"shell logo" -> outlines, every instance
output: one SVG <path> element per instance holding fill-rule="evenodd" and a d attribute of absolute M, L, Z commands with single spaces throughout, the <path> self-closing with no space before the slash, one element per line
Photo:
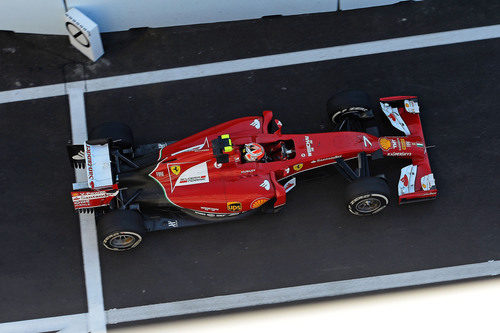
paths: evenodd
<path fill-rule="evenodd" d="M 404 176 L 404 177 L 400 179 L 400 180 L 405 187 L 408 186 L 409 180 L 407 175 Z"/>
<path fill-rule="evenodd" d="M 257 208 L 261 206 L 269 200 L 268 198 L 259 198 L 257 199 L 256 199 L 251 203 L 250 208 L 253 209 Z"/>
<path fill-rule="evenodd" d="M 380 138 L 379 141 L 380 147 L 384 150 L 389 150 L 391 147 L 391 141 L 386 138 Z"/>

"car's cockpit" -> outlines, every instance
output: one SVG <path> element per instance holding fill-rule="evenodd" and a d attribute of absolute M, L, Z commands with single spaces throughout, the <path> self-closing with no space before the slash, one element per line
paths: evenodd
<path fill-rule="evenodd" d="M 245 144 L 241 149 L 241 159 L 243 163 L 248 162 L 254 162 L 265 163 L 277 161 L 282 161 L 291 159 L 295 157 L 295 146 L 293 140 L 280 140 L 275 142 L 265 143 L 259 143 L 261 144 L 253 143 Z"/>

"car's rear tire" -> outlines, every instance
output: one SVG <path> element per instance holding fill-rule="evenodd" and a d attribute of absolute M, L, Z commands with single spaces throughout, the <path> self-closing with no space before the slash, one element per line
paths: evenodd
<path fill-rule="evenodd" d="M 366 216 L 376 214 L 385 208 L 389 202 L 389 188 L 387 183 L 384 179 L 377 177 L 364 177 L 355 180 L 348 185 L 346 191 L 346 200 L 347 208 L 352 214 L 360 216 Z"/>
<path fill-rule="evenodd" d="M 357 129 L 360 121 L 374 118 L 369 95 L 363 91 L 355 90 L 349 90 L 338 93 L 330 98 L 327 103 L 327 111 L 330 120 L 335 127 L 339 128 L 348 121 L 349 123 L 346 129 L 349 130 Z"/>
<path fill-rule="evenodd" d="M 118 122 L 105 122 L 92 129 L 89 134 L 89 140 L 106 139 L 110 139 L 112 142 L 112 148 L 123 149 L 128 149 L 133 147 L 134 143 L 134 139 L 132 131 L 128 125 Z"/>
<path fill-rule="evenodd" d="M 105 248 L 115 251 L 122 251 L 129 250 L 137 246 L 142 240 L 145 230 L 141 214 L 134 210 L 114 210 L 103 215 L 98 221 L 97 226 L 99 239 Z"/>

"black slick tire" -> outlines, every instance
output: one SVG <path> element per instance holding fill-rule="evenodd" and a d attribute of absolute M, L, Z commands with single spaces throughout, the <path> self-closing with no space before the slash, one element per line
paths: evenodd
<path fill-rule="evenodd" d="M 124 251 L 129 250 L 137 246 L 142 240 L 145 230 L 141 214 L 134 210 L 114 210 L 105 214 L 98 220 L 97 227 L 100 242 L 107 249 L 115 251 Z"/>
<path fill-rule="evenodd" d="M 327 103 L 327 110 L 330 121 L 332 122 L 334 126 L 339 126 L 346 117 L 363 119 L 364 118 L 373 117 L 373 113 L 370 111 L 372 107 L 370 102 L 370 98 L 368 94 L 362 91 L 356 90 L 349 90 L 338 93 L 330 98 Z"/>
<path fill-rule="evenodd" d="M 353 214 L 359 216 L 366 216 L 376 214 L 385 208 L 389 202 L 389 187 L 384 179 L 377 177 L 364 177 L 355 180 L 348 185 L 346 189 L 346 201 L 347 209 Z"/>
<path fill-rule="evenodd" d="M 105 122 L 92 129 L 89 134 L 89 140 L 108 139 L 112 140 L 112 147 L 119 149 L 125 149 L 132 148 L 134 144 L 134 140 L 132 131 L 128 125 L 118 122 Z"/>

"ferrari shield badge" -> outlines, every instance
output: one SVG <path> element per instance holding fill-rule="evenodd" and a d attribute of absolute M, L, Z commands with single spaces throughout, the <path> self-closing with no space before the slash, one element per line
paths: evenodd
<path fill-rule="evenodd" d="M 170 168 L 171 172 L 175 175 L 178 175 L 180 173 L 181 169 L 182 168 L 178 165 L 172 165 L 174 166 L 170 166 Z"/>
<path fill-rule="evenodd" d="M 242 204 L 239 202 L 228 202 L 227 205 L 227 210 L 230 211 L 234 212 L 241 211 L 242 209 Z"/>
<path fill-rule="evenodd" d="M 297 164 L 293 166 L 293 169 L 296 171 L 298 171 L 302 169 L 303 165 L 302 163 L 298 164 Z"/>

